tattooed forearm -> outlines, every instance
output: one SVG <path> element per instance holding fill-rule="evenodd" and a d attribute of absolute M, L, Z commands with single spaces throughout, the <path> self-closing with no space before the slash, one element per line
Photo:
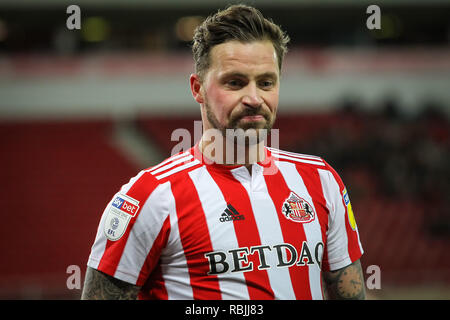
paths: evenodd
<path fill-rule="evenodd" d="M 81 298 L 83 300 L 136 300 L 140 288 L 136 286 L 114 278 L 99 271 L 88 267 L 86 274 L 84 286 Z"/>
<path fill-rule="evenodd" d="M 348 266 L 338 270 L 329 272 L 324 272 L 323 277 L 323 282 L 327 299 L 337 299 L 360 300 L 365 299 L 365 288 L 363 276 L 360 261 L 358 260 Z"/>

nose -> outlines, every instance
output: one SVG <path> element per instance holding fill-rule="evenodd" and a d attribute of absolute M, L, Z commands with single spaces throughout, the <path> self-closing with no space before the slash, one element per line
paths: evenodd
<path fill-rule="evenodd" d="M 263 100 L 255 83 L 251 82 L 247 85 L 247 86 L 242 99 L 242 103 L 248 107 L 254 108 L 258 108 L 263 104 Z"/>

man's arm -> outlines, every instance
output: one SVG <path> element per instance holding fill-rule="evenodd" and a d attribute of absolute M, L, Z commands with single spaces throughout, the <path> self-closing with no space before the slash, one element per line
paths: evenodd
<path fill-rule="evenodd" d="M 88 267 L 86 273 L 85 281 L 81 298 L 83 300 L 136 300 L 140 287 L 128 283 L 117 279 L 103 273 L 95 269 Z"/>
<path fill-rule="evenodd" d="M 365 287 L 363 275 L 359 259 L 353 263 L 341 269 L 323 273 L 323 281 L 326 297 L 327 299 L 344 300 L 365 300 Z"/>

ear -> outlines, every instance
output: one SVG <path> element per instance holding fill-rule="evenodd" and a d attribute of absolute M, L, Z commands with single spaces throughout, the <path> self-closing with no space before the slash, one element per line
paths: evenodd
<path fill-rule="evenodd" d="M 204 99 L 202 91 L 202 83 L 198 74 L 191 74 L 190 77 L 190 86 L 192 95 L 195 101 L 199 103 L 200 104 L 204 102 Z"/>

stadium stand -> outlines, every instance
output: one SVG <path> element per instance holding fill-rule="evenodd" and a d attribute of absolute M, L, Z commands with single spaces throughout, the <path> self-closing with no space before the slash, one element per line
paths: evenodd
<path fill-rule="evenodd" d="M 7 298 L 48 298 L 66 297 L 70 293 L 66 288 L 66 270 L 69 265 L 81 266 L 83 273 L 101 213 L 107 203 L 120 186 L 137 173 L 137 169 L 129 161 L 111 142 L 113 123 L 107 120 L 75 121 L 49 121 L 38 121 L 4 122 L 0 124 L 0 143 L 2 147 L 2 154 L 0 158 L 2 189 L 0 194 L 3 215 L 8 223 L 3 224 L 2 239 L 0 246 L 3 261 L 0 265 L 0 297 L 7 294 Z"/>

